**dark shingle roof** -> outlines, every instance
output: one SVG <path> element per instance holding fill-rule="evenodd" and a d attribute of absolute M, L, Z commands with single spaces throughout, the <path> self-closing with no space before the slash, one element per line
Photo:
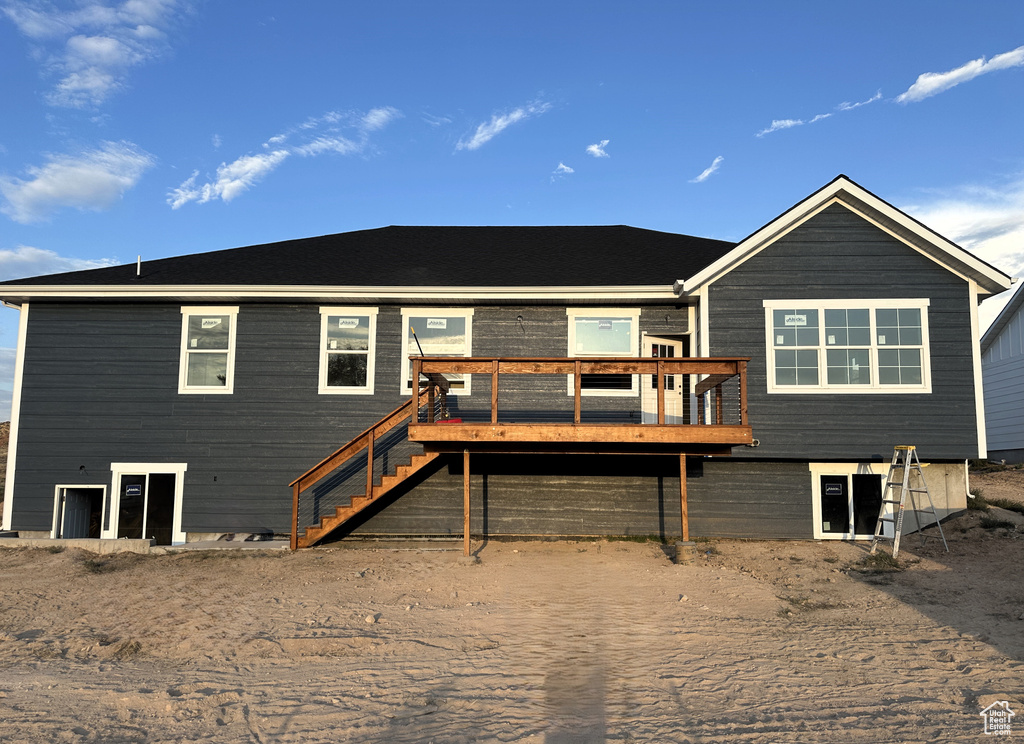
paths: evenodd
<path fill-rule="evenodd" d="M 141 276 L 136 276 L 136 264 L 1 282 L 0 288 L 31 285 L 68 286 L 233 286 L 464 287 L 559 287 L 670 285 L 677 278 L 690 276 L 734 248 L 734 243 L 622 226 L 505 227 L 447 227 L 393 226 L 142 262 Z"/>

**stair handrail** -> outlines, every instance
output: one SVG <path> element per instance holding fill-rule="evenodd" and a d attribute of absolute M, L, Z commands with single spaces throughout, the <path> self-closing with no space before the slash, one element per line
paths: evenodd
<path fill-rule="evenodd" d="M 367 496 L 372 494 L 373 464 L 373 446 L 375 441 L 418 411 L 424 396 L 432 403 L 435 389 L 445 390 L 446 385 L 435 379 L 430 379 L 423 388 L 418 389 L 417 394 L 406 401 L 294 480 L 289 485 L 293 490 L 293 510 L 290 546 L 293 551 L 298 548 L 299 514 L 300 495 L 364 449 L 368 449 L 367 482 Z"/>

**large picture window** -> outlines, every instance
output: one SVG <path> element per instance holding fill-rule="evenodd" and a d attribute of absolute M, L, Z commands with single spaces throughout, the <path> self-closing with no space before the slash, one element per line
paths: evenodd
<path fill-rule="evenodd" d="M 768 391 L 777 393 L 857 392 L 930 392 L 927 316 L 928 300 L 882 301 L 878 300 L 782 301 L 765 301 L 768 361 Z"/>
<path fill-rule="evenodd" d="M 567 312 L 568 320 L 568 357 L 637 357 L 639 353 L 639 309 L 569 308 Z M 581 394 L 586 395 L 634 396 L 639 394 L 638 375 L 584 375 L 581 381 Z M 573 380 L 570 376 L 568 393 L 574 394 Z"/>
<path fill-rule="evenodd" d="M 182 338 L 179 377 L 179 393 L 230 394 L 233 390 L 234 353 L 237 307 L 182 307 Z"/>
<path fill-rule="evenodd" d="M 417 356 L 470 357 L 472 352 L 472 309 L 403 309 L 404 356 L 402 378 L 402 390 L 404 394 L 412 394 L 412 358 Z M 449 394 L 466 395 L 471 394 L 471 377 L 459 374 L 445 375 L 450 384 Z"/>
<path fill-rule="evenodd" d="M 377 308 L 341 307 L 321 307 L 319 392 L 323 394 L 372 394 L 374 390 L 376 324 Z"/>

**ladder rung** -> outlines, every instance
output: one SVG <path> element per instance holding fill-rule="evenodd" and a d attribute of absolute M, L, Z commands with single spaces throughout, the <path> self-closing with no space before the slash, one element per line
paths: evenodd
<path fill-rule="evenodd" d="M 898 504 L 902 502 L 899 500 L 889 500 L 885 499 L 884 501 L 883 499 L 883 503 L 894 504 Z"/>
<path fill-rule="evenodd" d="M 895 522 L 895 519 L 887 517 L 879 517 L 878 521 L 881 522 Z"/>

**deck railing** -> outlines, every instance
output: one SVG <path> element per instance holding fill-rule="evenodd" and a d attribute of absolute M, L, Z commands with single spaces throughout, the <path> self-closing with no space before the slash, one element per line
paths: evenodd
<path fill-rule="evenodd" d="M 624 375 L 641 375 L 642 384 L 648 384 L 656 393 L 656 421 L 657 425 L 680 424 L 748 426 L 746 375 L 747 358 L 575 358 L 421 357 L 413 359 L 413 379 L 436 379 L 443 376 L 461 376 L 464 382 L 469 382 L 472 375 L 487 376 L 490 381 L 490 423 L 502 422 L 505 402 L 509 411 L 518 411 L 515 391 L 510 394 L 507 401 L 501 400 L 502 379 L 514 375 L 566 375 L 570 379 L 573 398 L 573 424 L 585 423 L 583 399 L 591 397 L 585 393 L 584 379 L 597 380 L 602 376 L 616 376 L 620 381 Z M 693 394 L 696 399 L 696 413 L 692 419 L 670 421 L 666 413 L 667 378 L 680 375 L 693 378 Z M 567 393 L 552 392 L 552 404 L 564 403 Z M 416 419 L 420 423 L 435 423 L 435 419 Z M 478 403 L 470 408 L 479 414 Z M 689 398 L 690 390 L 683 390 L 683 395 Z M 544 417 L 543 409 L 538 415 Z"/>

